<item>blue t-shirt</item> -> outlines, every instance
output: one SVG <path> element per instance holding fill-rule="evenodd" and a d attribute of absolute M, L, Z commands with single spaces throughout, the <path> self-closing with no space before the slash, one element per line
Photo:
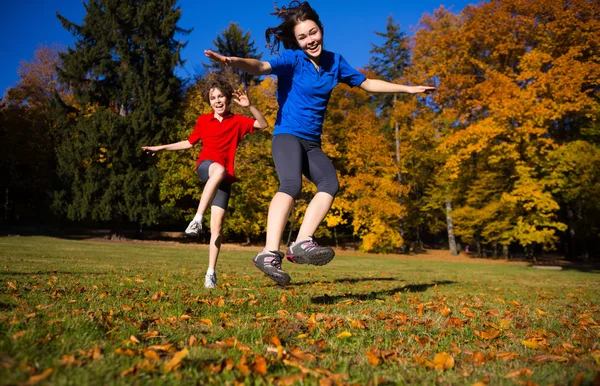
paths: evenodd
<path fill-rule="evenodd" d="M 279 107 L 273 135 L 284 134 L 292 134 L 308 140 L 320 141 L 325 112 L 333 89 L 339 82 L 344 83 L 352 87 L 359 86 L 367 77 L 350 66 L 343 57 L 339 54 L 323 50 L 320 57 L 319 69 L 317 70 L 308 57 L 302 50 L 285 50 L 280 57 L 270 60 L 271 74 L 276 75 L 278 79 L 277 99 Z"/>

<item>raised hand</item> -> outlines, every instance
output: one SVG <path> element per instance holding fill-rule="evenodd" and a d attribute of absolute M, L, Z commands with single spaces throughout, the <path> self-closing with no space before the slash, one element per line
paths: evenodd
<path fill-rule="evenodd" d="M 231 64 L 231 62 L 230 58 L 219 54 L 211 50 L 205 50 L 204 52 L 207 57 L 211 60 L 225 65 L 227 66 Z"/>
<path fill-rule="evenodd" d="M 233 100 L 239 105 L 243 107 L 249 107 L 251 104 L 249 99 L 245 90 L 235 90 L 233 93 Z"/>
<path fill-rule="evenodd" d="M 428 93 L 433 91 L 437 88 L 436 87 L 426 86 L 412 86 L 411 89 L 411 93 Z"/>

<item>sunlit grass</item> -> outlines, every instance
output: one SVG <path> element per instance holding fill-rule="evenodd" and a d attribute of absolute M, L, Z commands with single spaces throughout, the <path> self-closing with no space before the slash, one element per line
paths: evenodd
<path fill-rule="evenodd" d="M 291 286 L 278 287 L 250 264 L 255 250 L 224 247 L 218 266 L 218 289 L 206 290 L 203 285 L 208 253 L 204 245 L 120 243 L 66 240 L 42 237 L 0 237 L 0 334 L 0 359 L 1 383 L 12 384 L 43 379 L 54 384 L 127 384 L 136 383 L 172 384 L 175 380 L 191 384 L 256 383 L 307 384 L 330 383 L 455 384 L 517 384 L 529 381 L 539 384 L 571 384 L 576 381 L 592 383 L 600 367 L 600 277 L 594 272 L 536 270 L 523 264 L 431 260 L 423 256 L 401 257 L 338 253 L 335 259 L 326 267 L 299 266 L 284 262 L 284 268 L 292 277 Z M 172 359 L 184 350 L 188 351 L 180 363 Z"/>

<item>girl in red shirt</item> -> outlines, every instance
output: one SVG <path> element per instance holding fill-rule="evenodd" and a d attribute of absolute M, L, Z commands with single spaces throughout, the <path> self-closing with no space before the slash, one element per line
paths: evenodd
<path fill-rule="evenodd" d="M 205 84 L 202 94 L 206 102 L 210 104 L 214 112 L 199 116 L 193 132 L 187 140 L 165 145 L 142 147 L 147 153 L 153 155 L 158 152 L 165 150 L 171 151 L 189 149 L 201 140 L 203 146 L 196 165 L 198 175 L 205 184 L 197 212 L 185 232 L 188 235 L 197 237 L 202 227 L 202 217 L 211 204 L 211 222 L 210 226 L 211 236 L 209 250 L 209 264 L 205 278 L 205 288 L 214 288 L 217 284 L 216 274 L 215 270 L 222 239 L 221 233 L 223 222 L 231 191 L 231 185 L 236 179 L 234 175 L 234 161 L 237 148 L 242 138 L 257 129 L 265 129 L 268 125 L 266 119 L 250 102 L 245 91 L 238 90 L 234 91 L 231 85 L 219 78 L 215 78 Z M 230 104 L 232 99 L 239 105 L 249 109 L 254 119 L 231 113 Z"/>

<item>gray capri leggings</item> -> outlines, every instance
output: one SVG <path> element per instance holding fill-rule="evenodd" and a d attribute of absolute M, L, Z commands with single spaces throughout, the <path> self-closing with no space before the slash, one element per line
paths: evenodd
<path fill-rule="evenodd" d="M 225 210 L 227 209 L 231 191 L 231 184 L 223 182 L 221 182 L 213 200 L 210 206 L 216 206 L 221 208 Z M 209 166 L 215 161 L 206 160 L 201 162 L 198 166 L 197 171 L 198 176 L 203 182 L 207 182 L 209 178 Z"/>
<path fill-rule="evenodd" d="M 322 150 L 320 142 L 307 140 L 290 134 L 279 134 L 273 137 L 272 144 L 272 154 L 280 182 L 278 192 L 286 193 L 296 200 L 301 191 L 302 181 L 302 173 L 317 186 L 317 192 L 325 192 L 335 197 L 339 189 L 339 183 L 335 168 L 330 160 Z"/>

